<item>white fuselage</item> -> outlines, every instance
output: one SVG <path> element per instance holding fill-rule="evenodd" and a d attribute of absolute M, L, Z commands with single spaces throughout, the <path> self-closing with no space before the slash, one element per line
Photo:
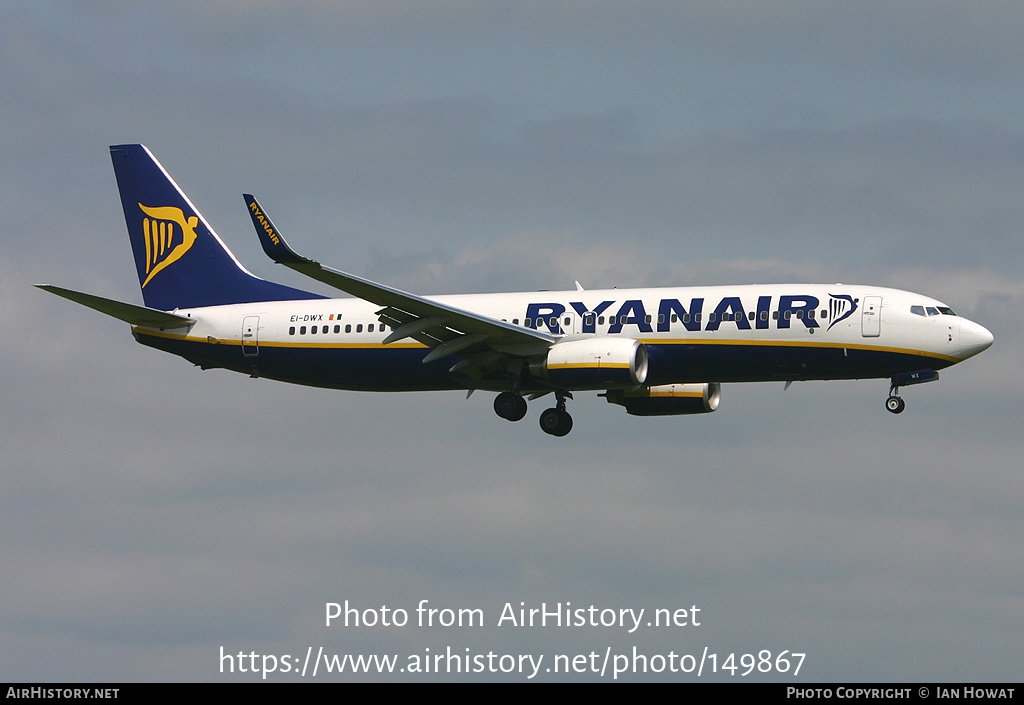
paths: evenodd
<path fill-rule="evenodd" d="M 981 326 L 957 315 L 932 298 L 900 290 L 866 286 L 796 284 L 499 293 L 424 297 L 436 302 L 522 327 L 548 332 L 563 341 L 605 336 L 637 339 L 651 349 L 651 382 L 738 381 L 883 377 L 920 368 L 941 369 L 973 355 L 991 345 L 992 335 Z M 381 390 L 492 387 L 447 374 L 450 362 L 441 367 L 420 364 L 427 347 L 409 338 L 384 345 L 390 330 L 378 321 L 379 305 L 351 298 L 237 304 L 176 311 L 197 320 L 189 332 L 135 328 L 140 340 L 166 348 L 159 341 L 186 343 L 186 348 L 171 349 L 202 364 L 240 369 L 265 376 L 321 386 Z M 341 365 L 348 361 L 361 371 L 358 378 L 316 369 L 318 364 Z"/>

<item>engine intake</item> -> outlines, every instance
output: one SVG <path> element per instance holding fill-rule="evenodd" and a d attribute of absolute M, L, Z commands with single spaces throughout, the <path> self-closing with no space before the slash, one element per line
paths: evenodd
<path fill-rule="evenodd" d="M 721 387 L 720 383 L 682 384 L 661 385 L 633 390 L 610 390 L 604 395 L 610 403 L 624 406 L 628 414 L 642 416 L 675 415 L 709 413 L 715 411 L 720 404 Z"/>

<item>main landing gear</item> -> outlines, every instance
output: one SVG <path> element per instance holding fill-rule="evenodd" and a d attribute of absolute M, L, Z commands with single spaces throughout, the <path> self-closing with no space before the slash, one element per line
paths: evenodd
<path fill-rule="evenodd" d="M 540 425 L 543 431 L 551 435 L 559 437 L 567 435 L 571 431 L 573 424 L 572 418 L 565 409 L 567 398 L 573 398 L 569 392 L 556 391 L 557 400 L 556 407 L 545 410 L 540 417 Z M 520 394 L 510 391 L 499 393 L 494 401 L 494 410 L 499 417 L 512 421 L 519 421 L 524 417 L 527 411 L 527 402 Z"/>
<path fill-rule="evenodd" d="M 573 424 L 572 418 L 565 409 L 565 402 L 566 398 L 571 398 L 571 393 L 558 391 L 560 392 L 556 392 L 557 400 L 556 407 L 545 410 L 540 417 L 540 425 L 543 431 L 551 435 L 559 437 L 567 435 L 571 431 Z"/>
<path fill-rule="evenodd" d="M 527 411 L 527 401 L 521 396 L 513 392 L 503 392 L 498 394 L 494 401 L 494 410 L 499 417 L 512 421 L 519 421 L 524 417 Z"/>

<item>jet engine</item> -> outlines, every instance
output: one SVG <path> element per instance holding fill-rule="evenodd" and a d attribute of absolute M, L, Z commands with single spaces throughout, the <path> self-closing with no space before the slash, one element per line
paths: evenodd
<path fill-rule="evenodd" d="M 546 378 L 555 386 L 567 389 L 605 389 L 617 387 L 635 387 L 643 384 L 647 377 L 648 359 L 646 347 L 639 340 L 614 337 L 594 337 L 579 340 L 556 343 L 549 348 L 546 357 L 531 364 L 530 373 Z"/>
<path fill-rule="evenodd" d="M 697 383 L 695 384 L 679 384 L 661 385 L 636 389 L 620 389 L 610 390 L 604 395 L 610 403 L 623 405 L 629 414 L 640 416 L 675 415 L 709 413 L 717 409 L 720 401 L 721 387 L 720 383 Z"/>

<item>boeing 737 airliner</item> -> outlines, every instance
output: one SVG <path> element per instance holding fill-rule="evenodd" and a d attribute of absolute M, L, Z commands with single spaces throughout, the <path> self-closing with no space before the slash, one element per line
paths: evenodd
<path fill-rule="evenodd" d="M 979 353 L 993 344 L 991 332 L 931 298 L 904 291 L 869 286 L 797 284 L 594 290 L 466 295 L 422 297 L 331 269 L 294 253 L 253 196 L 244 198 L 263 248 L 273 260 L 354 297 L 331 298 L 259 279 L 243 268 L 146 146 L 114 145 L 110 149 L 145 306 L 124 303 L 48 285 L 39 287 L 129 323 L 137 342 L 181 356 L 205 369 L 224 368 L 260 377 L 313 386 L 362 391 L 479 390 L 495 391 L 494 410 L 502 418 L 517 422 L 527 413 L 527 401 L 552 393 L 556 403 L 539 416 L 543 431 L 563 437 L 573 426 L 565 404 L 575 391 L 594 390 L 633 416 L 710 413 L 719 406 L 721 383 L 872 378 L 891 379 L 886 409 L 897 414 L 905 408 L 899 387 L 936 380 L 940 370 Z"/>

